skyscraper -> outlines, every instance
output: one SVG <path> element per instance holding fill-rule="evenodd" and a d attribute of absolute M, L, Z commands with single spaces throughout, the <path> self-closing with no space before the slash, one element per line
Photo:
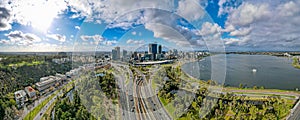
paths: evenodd
<path fill-rule="evenodd" d="M 162 54 L 162 46 L 160 44 L 158 47 L 158 53 L 161 54 Z"/>
<path fill-rule="evenodd" d="M 148 53 L 151 54 L 157 54 L 157 44 L 149 44 Z"/>
<path fill-rule="evenodd" d="M 112 52 L 112 60 L 118 60 L 117 57 L 117 50 L 113 49 Z"/>
<path fill-rule="evenodd" d="M 123 52 L 122 59 L 125 60 L 127 59 L 127 51 L 123 49 Z"/>
<path fill-rule="evenodd" d="M 120 60 L 120 54 L 121 56 L 120 51 L 120 47 L 115 47 L 112 51 L 112 60 Z"/>
<path fill-rule="evenodd" d="M 115 49 L 117 52 L 117 59 L 119 60 L 121 55 L 120 51 L 120 47 L 115 47 Z"/>
<path fill-rule="evenodd" d="M 157 44 L 149 44 L 148 53 L 151 54 L 152 58 L 151 56 L 151 59 L 154 60 L 156 59 L 156 55 L 158 50 L 157 49 Z"/>

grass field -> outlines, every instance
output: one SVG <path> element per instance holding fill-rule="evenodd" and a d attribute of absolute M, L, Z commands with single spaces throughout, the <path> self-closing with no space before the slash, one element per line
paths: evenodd
<path fill-rule="evenodd" d="M 161 97 L 159 97 L 160 100 L 164 107 L 167 112 L 173 119 L 176 118 L 175 114 L 174 114 L 176 109 L 173 105 L 172 107 L 172 101 L 171 103 L 167 103 L 165 99 Z"/>
<path fill-rule="evenodd" d="M 38 61 L 26 62 L 25 61 L 18 63 L 14 64 L 10 64 L 7 66 L 12 67 L 17 67 L 28 66 L 39 65 L 44 63 L 44 61 Z"/>

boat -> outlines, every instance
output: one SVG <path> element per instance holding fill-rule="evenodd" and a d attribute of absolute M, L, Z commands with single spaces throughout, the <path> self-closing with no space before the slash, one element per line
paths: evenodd
<path fill-rule="evenodd" d="M 256 69 L 252 69 L 252 72 L 257 72 L 257 70 Z"/>

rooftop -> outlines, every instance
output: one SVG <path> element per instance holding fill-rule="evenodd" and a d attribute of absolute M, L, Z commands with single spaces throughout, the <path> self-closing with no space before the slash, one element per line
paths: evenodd
<path fill-rule="evenodd" d="M 17 91 L 13 94 L 15 94 L 15 98 L 19 99 L 20 98 L 25 96 L 26 94 L 24 90 L 21 90 Z"/>
<path fill-rule="evenodd" d="M 52 78 L 50 78 L 47 80 L 36 83 L 37 86 L 42 86 L 56 81 L 56 79 Z"/>
<path fill-rule="evenodd" d="M 35 91 L 31 86 L 28 86 L 24 88 L 26 89 L 30 92 L 35 92 Z"/>

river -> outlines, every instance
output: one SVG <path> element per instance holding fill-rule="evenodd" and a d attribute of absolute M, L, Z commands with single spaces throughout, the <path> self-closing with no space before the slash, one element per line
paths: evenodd
<path fill-rule="evenodd" d="M 210 80 L 213 72 L 211 70 L 211 60 L 226 61 L 226 75 L 225 80 L 223 80 L 225 86 L 232 86 L 237 87 L 241 84 L 247 87 L 251 87 L 255 86 L 274 89 L 295 90 L 296 88 L 300 88 L 300 69 L 297 69 L 292 66 L 292 58 L 281 57 L 262 55 L 245 55 L 233 54 L 229 54 L 225 56 L 227 57 L 222 57 L 222 55 L 217 55 L 204 58 L 200 61 L 196 62 L 187 63 L 182 66 L 183 71 L 196 78 L 203 80 Z M 216 66 L 214 73 L 217 73 L 219 67 L 225 67 L 223 66 L 214 65 Z"/>

